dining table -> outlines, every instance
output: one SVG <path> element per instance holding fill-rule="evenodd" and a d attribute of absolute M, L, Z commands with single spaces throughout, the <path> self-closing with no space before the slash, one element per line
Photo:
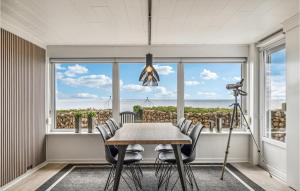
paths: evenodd
<path fill-rule="evenodd" d="M 168 144 L 172 145 L 176 159 L 177 168 L 180 179 L 182 190 L 185 191 L 187 190 L 186 178 L 181 153 L 181 145 L 186 144 L 192 144 L 191 138 L 181 132 L 179 128 L 175 126 L 171 123 L 125 123 L 121 128 L 117 130 L 114 136 L 104 142 L 107 145 L 115 145 L 118 149 L 118 158 L 115 176 L 113 190 L 117 191 L 119 187 L 120 179 L 123 167 L 123 162 L 128 145 L 135 144 Z"/>

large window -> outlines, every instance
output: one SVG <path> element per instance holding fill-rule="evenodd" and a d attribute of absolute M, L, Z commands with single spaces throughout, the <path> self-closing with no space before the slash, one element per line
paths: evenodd
<path fill-rule="evenodd" d="M 163 63 L 158 63 L 154 65 L 160 77 L 159 86 L 154 87 L 148 86 L 147 87 L 140 85 L 142 84 L 138 80 L 140 74 L 145 65 L 144 63 L 120 63 L 119 67 L 120 75 L 120 112 L 128 111 L 132 111 L 136 113 L 137 118 L 137 122 L 176 122 L 177 118 L 176 97 L 177 99 L 177 64 Z"/>
<path fill-rule="evenodd" d="M 226 89 L 226 84 L 235 83 L 241 80 L 242 66 L 240 63 L 194 63 L 190 64 L 184 64 L 185 88 L 185 105 L 184 114 L 186 118 L 191 119 L 195 123 L 201 122 L 205 127 L 216 127 L 217 125 L 221 128 L 228 128 L 230 125 L 230 120 L 232 112 L 232 107 L 229 106 L 234 102 L 234 98 L 232 92 Z M 238 127 L 240 127 L 240 113 L 239 116 L 239 120 Z"/>
<path fill-rule="evenodd" d="M 176 123 L 177 119 L 184 116 L 192 120 L 194 124 L 200 122 L 206 127 L 217 127 L 228 128 L 230 124 L 230 120 L 232 112 L 233 94 L 225 88 L 226 84 L 238 82 L 244 73 L 242 59 L 236 59 L 231 63 L 227 60 L 222 63 L 218 62 L 214 63 L 186 63 L 183 58 L 181 63 L 175 62 L 170 59 L 155 63 L 154 65 L 160 77 L 160 81 L 158 86 L 142 86 L 138 80 L 141 72 L 145 65 L 143 61 L 137 62 L 133 62 L 129 59 L 122 59 L 123 63 L 115 60 L 97 63 L 93 60 L 85 62 L 79 61 L 72 63 L 68 59 L 64 62 L 54 59 L 52 65 L 52 74 L 53 79 L 52 90 L 52 102 L 53 126 L 52 130 L 62 130 L 73 129 L 75 126 L 75 116 L 78 112 L 82 114 L 81 126 L 86 129 L 88 121 L 87 116 L 88 112 L 92 111 L 96 113 L 94 124 L 100 124 L 105 122 L 113 114 L 117 116 L 120 114 L 126 117 L 128 113 L 123 112 L 135 112 L 135 122 L 167 122 Z M 119 83 L 119 91 L 113 91 L 114 85 Z M 238 127 L 242 126 L 240 120 L 240 115 L 239 113 Z M 186 59 L 189 61 L 194 59 Z"/>
<path fill-rule="evenodd" d="M 112 114 L 112 64 L 100 63 L 82 63 L 78 64 L 64 63 L 59 64 L 54 64 L 55 78 L 55 117 L 55 128 L 60 129 L 69 129 L 75 127 L 74 116 L 78 112 L 82 114 L 82 127 L 87 128 L 87 112 L 92 111 L 96 112 L 95 123 L 102 123 L 109 118 Z"/>
<path fill-rule="evenodd" d="M 286 104 L 286 74 L 285 47 L 281 46 L 267 52 L 266 56 L 265 71 L 265 114 L 266 126 L 264 136 L 275 140 L 285 142 L 286 130 L 286 116 L 285 112 Z"/>

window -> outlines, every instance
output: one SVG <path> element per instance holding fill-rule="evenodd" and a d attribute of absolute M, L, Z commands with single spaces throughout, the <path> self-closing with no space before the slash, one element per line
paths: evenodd
<path fill-rule="evenodd" d="M 168 63 L 158 63 L 154 65 L 160 77 L 159 86 L 155 87 L 146 86 L 142 86 L 138 79 L 141 72 L 145 65 L 144 63 L 120 63 L 119 67 L 120 73 L 120 112 L 128 111 L 132 111 L 136 113 L 138 122 L 176 122 L 177 118 L 176 97 L 177 99 L 177 65 Z"/>
<path fill-rule="evenodd" d="M 185 117 L 193 121 L 194 124 L 200 122 L 206 127 L 215 127 L 218 125 L 223 127 L 221 128 L 230 128 L 230 120 L 232 112 L 232 107 L 229 106 L 234 102 L 234 98 L 232 92 L 226 89 L 226 84 L 230 84 L 235 83 L 241 80 L 242 70 L 242 63 L 192 63 L 190 64 L 184 64 L 185 88 L 185 104 L 184 113 Z M 240 127 L 240 123 L 239 121 L 238 127 Z"/>
<path fill-rule="evenodd" d="M 265 138 L 270 138 L 278 141 L 285 142 L 286 132 L 286 116 L 285 112 L 286 104 L 286 64 L 285 57 L 286 59 L 285 50 L 284 46 L 280 46 L 266 52 L 265 75 L 265 114 L 266 126 L 264 134 Z"/>
<path fill-rule="evenodd" d="M 83 113 L 82 122 L 82 127 L 87 128 L 87 112 L 92 111 L 96 112 L 96 119 L 95 123 L 102 123 L 112 116 L 112 64 L 104 63 L 78 63 L 74 64 L 68 63 L 63 63 L 59 64 L 54 64 L 55 80 L 55 99 L 54 103 L 55 109 L 55 129 L 70 129 L 75 127 L 74 122 L 74 113 L 79 112 Z"/>
<path fill-rule="evenodd" d="M 208 59 L 208 63 L 203 62 L 195 63 L 193 59 L 175 59 L 167 59 L 158 61 L 154 65 L 160 77 L 159 85 L 155 87 L 147 86 L 142 86 L 138 79 L 145 63 L 136 59 L 119 59 L 123 61 L 120 63 L 118 59 L 110 60 L 89 60 L 85 61 L 79 60 L 66 60 L 52 59 L 52 98 L 51 111 L 53 123 L 52 131 L 72 131 L 75 126 L 75 114 L 80 111 L 83 115 L 81 123 L 83 129 L 87 127 L 87 114 L 90 110 L 96 112 L 95 124 L 101 124 L 111 117 L 113 112 L 116 116 L 120 113 L 129 111 L 135 113 L 135 118 L 136 122 L 167 122 L 176 123 L 177 119 L 183 115 L 187 118 L 192 120 L 194 124 L 200 122 L 206 127 L 217 127 L 218 123 L 224 128 L 229 127 L 230 119 L 232 112 L 232 108 L 228 106 L 233 103 L 233 93 L 225 88 L 226 84 L 238 82 L 245 73 L 243 65 L 244 59 L 241 58 L 226 60 L 222 64 L 218 58 L 215 63 Z M 118 91 L 112 91 L 113 83 L 119 84 L 116 82 L 119 81 L 120 86 Z M 238 126 L 241 126 L 240 119 Z M 176 89 L 180 88 L 180 92 Z"/>

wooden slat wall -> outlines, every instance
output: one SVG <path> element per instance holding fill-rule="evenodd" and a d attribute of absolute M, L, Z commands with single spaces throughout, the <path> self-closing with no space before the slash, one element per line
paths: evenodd
<path fill-rule="evenodd" d="M 13 34 L 1 29 L 0 74 L 0 187 L 26 172 L 28 169 L 32 168 L 46 160 L 45 141 L 45 50 Z"/>

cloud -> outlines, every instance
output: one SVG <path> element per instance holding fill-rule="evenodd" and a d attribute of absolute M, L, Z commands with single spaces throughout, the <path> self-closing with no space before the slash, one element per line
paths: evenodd
<path fill-rule="evenodd" d="M 176 92 L 171 91 L 167 90 L 168 89 L 162 86 L 157 86 L 159 87 L 154 87 L 154 91 L 155 97 L 160 97 L 165 98 L 176 97 Z"/>
<path fill-rule="evenodd" d="M 81 98 L 85 99 L 98 98 L 98 96 L 94 94 L 86 93 L 78 93 L 72 97 L 77 98 Z"/>
<path fill-rule="evenodd" d="M 241 81 L 241 76 L 235 76 L 231 77 L 224 77 L 221 79 L 229 83 L 233 83 Z"/>
<path fill-rule="evenodd" d="M 150 87 L 140 85 L 136 84 L 128 84 L 121 87 L 123 88 L 123 89 L 130 92 L 150 92 L 152 91 Z"/>
<path fill-rule="evenodd" d="M 201 84 L 199 81 L 193 80 L 186 80 L 185 83 L 186 86 L 195 86 Z"/>
<path fill-rule="evenodd" d="M 65 70 L 64 74 L 69 77 L 73 77 L 79 74 L 84 74 L 88 72 L 88 69 L 86 67 L 82 66 L 78 65 L 80 64 L 74 64 L 76 65 L 68 66 L 68 67 L 66 71 Z"/>
<path fill-rule="evenodd" d="M 72 86 L 80 86 L 92 88 L 99 88 L 108 87 L 112 85 L 112 79 L 109 77 L 105 75 L 85 75 L 87 76 L 83 76 L 76 78 L 66 78 L 62 79 L 62 82 L 67 85 Z"/>
<path fill-rule="evenodd" d="M 274 75 L 271 81 L 271 99 L 276 100 L 282 100 L 286 98 L 286 88 L 285 79 L 282 77 L 276 77 Z M 267 89 L 269 89 L 268 86 Z"/>
<path fill-rule="evenodd" d="M 214 92 L 198 92 L 196 93 L 200 96 L 204 96 L 206 98 L 214 98 L 218 95 Z"/>
<path fill-rule="evenodd" d="M 63 79 L 64 75 L 62 72 L 56 72 L 55 75 L 56 79 L 59 80 Z"/>
<path fill-rule="evenodd" d="M 211 71 L 206 69 L 205 69 L 201 72 L 200 76 L 205 80 L 214 80 L 218 78 L 218 77 L 217 73 Z"/>
<path fill-rule="evenodd" d="M 130 92 L 145 93 L 149 93 L 154 94 L 155 97 L 160 98 L 165 98 L 176 97 L 176 92 L 168 90 L 166 87 L 160 86 L 154 87 L 144 86 L 137 84 L 126 84 L 128 85 L 123 85 L 121 88 L 126 91 Z"/>
<path fill-rule="evenodd" d="M 55 66 L 56 70 L 65 70 L 67 69 L 60 64 L 56 64 Z"/>
<path fill-rule="evenodd" d="M 154 67 L 157 71 L 159 75 L 168 75 L 172 73 L 174 73 L 174 71 L 172 67 L 170 66 L 164 66 L 154 65 Z"/>

